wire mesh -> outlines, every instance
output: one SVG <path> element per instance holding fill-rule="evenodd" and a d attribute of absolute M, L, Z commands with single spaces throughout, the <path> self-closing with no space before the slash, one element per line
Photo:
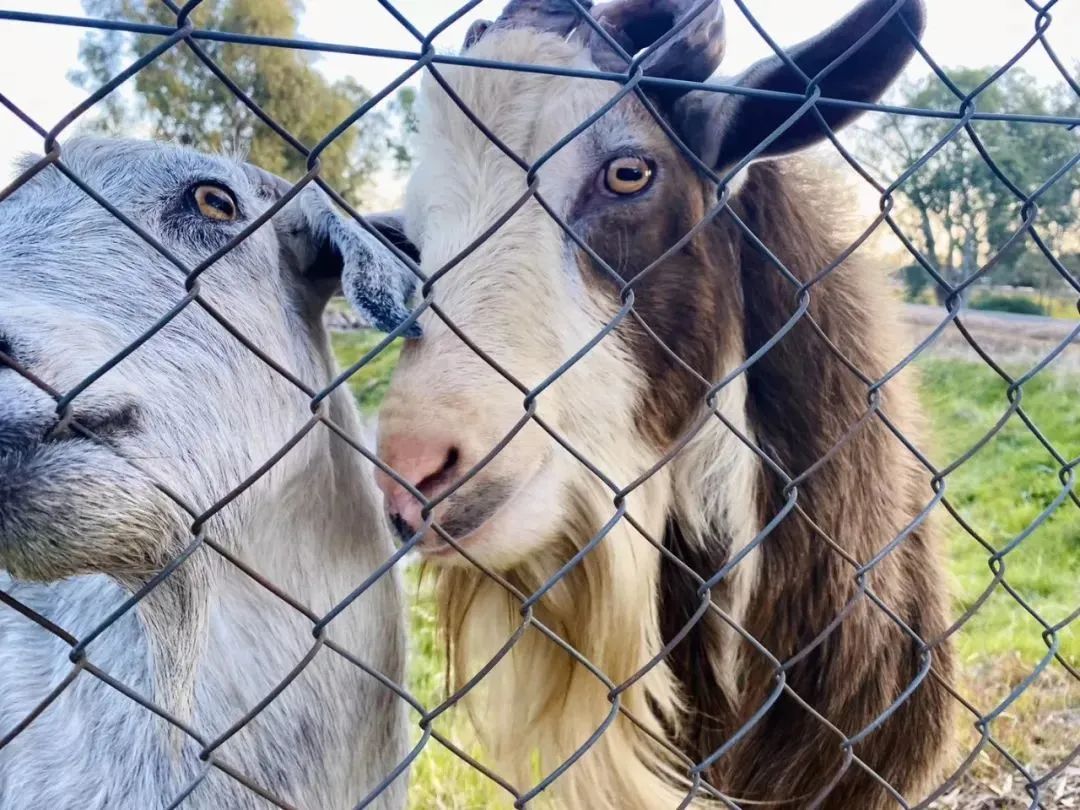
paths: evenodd
<path fill-rule="evenodd" d="M 1030 808 L 1060 806 L 1063 776 L 1076 775 L 1080 744 L 1057 763 L 1029 765 L 994 734 L 1003 717 L 1046 671 L 1057 670 L 1073 689 L 1080 681 L 1075 661 L 1062 651 L 1062 636 L 1080 615 L 1080 606 L 1056 621 L 1043 616 L 1006 576 L 1007 557 L 1023 544 L 1038 543 L 1038 530 L 1059 511 L 1080 508 L 1073 481 L 1078 460 L 1060 452 L 1023 406 L 1023 391 L 1077 340 L 1078 325 L 1020 375 L 998 362 L 971 330 L 964 298 L 1015 242 L 1029 240 L 1072 293 L 1080 296 L 1080 283 L 1040 233 L 1039 198 L 1080 163 L 1080 151 L 1031 192 L 1019 186 L 982 142 L 977 126 L 988 121 L 1076 128 L 1080 117 L 978 110 L 978 99 L 1027 54 L 1041 48 L 1079 98 L 1080 86 L 1051 44 L 1055 0 L 1042 4 L 1029 0 L 1034 29 L 1022 48 L 970 92 L 963 91 L 910 31 L 918 55 L 956 99 L 953 109 L 926 109 L 827 98 L 820 83 L 845 55 L 816 76 L 806 75 L 756 20 L 751 3 L 734 0 L 734 6 L 806 86 L 803 92 L 756 91 L 722 82 L 701 83 L 646 75 L 644 61 L 711 4 L 704 0 L 647 51 L 629 55 L 589 15 L 586 5 L 570 0 L 584 23 L 593 27 L 627 64 L 623 72 L 501 62 L 441 52 L 434 45 L 440 34 L 474 10 L 479 0 L 455 8 L 426 34 L 387 0 L 378 3 L 416 40 L 413 49 L 397 50 L 200 28 L 198 0 L 181 4 L 162 0 L 176 20 L 169 24 L 0 10 L 0 19 L 30 25 L 106 30 L 158 37 L 160 42 L 51 126 L 38 122 L 3 94 L 0 103 L 42 139 L 41 155 L 0 192 L 0 203 L 48 167 L 53 167 L 184 274 L 184 293 L 150 328 L 77 384 L 61 390 L 35 375 L 8 345 L 0 343 L 0 363 L 56 400 L 56 431 L 70 430 L 118 452 L 72 416 L 80 396 L 191 308 L 199 308 L 225 328 L 236 342 L 310 401 L 309 421 L 240 483 L 208 504 L 188 503 L 163 480 L 157 485 L 190 519 L 188 543 L 91 631 L 77 636 L 1 589 L 2 610 L 13 610 L 62 642 L 69 650 L 66 673 L 31 712 L 10 728 L 0 728 L 0 755 L 79 679 L 94 678 L 159 717 L 197 746 L 204 766 L 193 781 L 162 801 L 181 808 L 213 771 L 235 781 L 274 806 L 290 807 L 289 799 L 245 774 L 245 763 L 230 762 L 219 750 L 227 740 L 254 722 L 318 656 L 336 655 L 382 685 L 411 710 L 418 734 L 406 757 L 363 795 L 354 796 L 354 807 L 372 806 L 430 748 L 439 746 L 495 785 L 514 807 L 534 806 L 595 745 L 620 715 L 637 724 L 621 696 L 675 652 L 693 626 L 711 614 L 768 660 L 773 679 L 764 702 L 716 749 L 700 760 L 673 749 L 689 785 L 683 807 L 705 796 L 726 807 L 743 806 L 708 779 L 711 771 L 784 695 L 815 716 L 844 757 L 842 769 L 817 797 L 790 797 L 811 807 L 823 803 L 849 767 L 865 771 L 878 780 L 896 806 L 963 806 L 955 796 L 980 758 L 992 752 L 1026 791 Z M 421 281 L 420 302 L 407 320 L 326 385 L 313 386 L 272 357 L 204 295 L 202 275 L 288 204 L 307 185 L 318 186 L 355 220 L 370 229 L 363 218 L 320 174 L 320 155 L 411 77 L 426 71 L 478 130 L 521 170 L 523 183 L 518 200 L 452 259 L 429 273 L 378 234 Z M 247 110 L 305 159 L 308 171 L 293 187 L 232 240 L 191 266 L 65 165 L 62 136 L 119 87 L 167 52 L 185 47 Z M 842 254 L 805 283 L 794 276 L 732 209 L 732 181 L 770 145 L 764 141 L 720 175 L 682 142 L 657 110 L 650 94 L 668 90 L 769 97 L 792 105 L 778 136 L 809 110 L 828 131 L 822 110 L 840 107 L 949 122 L 946 136 L 885 185 L 829 129 L 828 140 L 838 156 L 877 195 L 880 213 Z M 208 552 L 239 571 L 310 625 L 311 647 L 278 683 L 220 734 L 210 735 L 95 664 L 90 645 L 139 606 L 197 552 Z M 814 524 L 799 497 L 800 487 L 871 421 L 881 421 L 925 470 L 927 493 L 924 509 L 870 560 L 855 559 L 823 531 L 822 538 L 849 568 L 855 591 L 846 607 L 806 645 L 782 661 L 712 599 L 714 589 L 793 514 Z M 268 473 L 312 431 L 324 428 L 423 502 L 423 525 L 345 598 L 325 610 L 298 601 L 213 536 L 209 522 Z M 326 399 L 374 361 L 425 312 L 437 318 L 522 396 L 522 416 L 492 448 L 437 498 L 428 498 L 331 417 Z M 602 328 L 538 384 L 529 387 L 488 353 L 437 304 L 432 293 L 445 278 L 531 201 L 540 205 L 574 245 L 608 276 L 618 289 L 618 309 Z M 629 282 L 603 260 L 544 197 L 539 170 L 628 96 L 639 100 L 695 169 L 717 186 L 715 204 L 695 226 Z M 434 706 L 326 635 L 331 622 L 378 582 L 402 566 L 427 532 L 432 530 L 518 602 L 521 622 L 488 663 Z M 528 425 L 536 425 L 610 490 L 611 518 L 538 589 L 530 593 L 482 563 L 434 518 L 435 509 L 481 472 Z M 977 734 L 949 777 L 918 797 L 902 796 L 857 755 L 857 746 L 891 717 L 927 679 L 942 678 L 934 669 L 934 651 L 969 625 L 992 595 L 1003 593 L 1041 627 L 1046 652 L 1036 666 L 1012 681 L 995 705 L 975 705 L 954 682 L 945 687 Z M 718 218 L 728 217 L 791 287 L 792 310 L 779 330 L 719 380 L 707 379 L 666 345 L 635 307 L 643 281 Z M 537 411 L 540 396 L 613 333 L 632 323 L 660 347 L 668 359 L 700 382 L 704 415 L 689 426 L 652 465 L 628 484 L 614 480 Z M 517 786 L 434 726 L 474 690 L 530 630 L 541 633 L 604 686 L 609 704 L 602 722 L 565 762 L 551 764 L 531 787 Z M 617 683 L 541 619 L 536 607 L 622 522 L 628 523 L 696 586 L 697 608 L 679 631 L 629 678 Z M 780 486 L 781 507 L 740 552 L 705 577 L 646 530 L 628 507 L 628 498 L 664 468 L 713 420 L 718 420 L 752 451 Z M 827 454 L 800 474 L 783 469 L 770 452 L 725 419 L 717 398 L 801 324 L 811 324 L 866 392 L 866 410 Z M 867 375 L 827 338 L 809 311 L 815 288 L 882 228 L 890 231 L 941 291 L 947 314 L 899 363 L 877 378 Z M 1016 199 L 1020 218 L 1010 236 L 975 272 L 956 284 L 909 237 L 895 215 L 896 191 L 954 140 L 967 137 L 998 182 Z M 403 66 L 399 75 L 312 146 L 302 143 L 247 94 L 211 56 L 208 42 L 394 59 Z M 1002 382 L 1008 395 L 1000 417 L 967 451 L 944 467 L 935 465 L 882 408 L 882 389 L 947 335 L 956 333 Z M 890 618 L 913 642 L 918 674 L 872 723 L 846 734 L 797 695 L 786 674 L 833 636 L 857 605 L 865 601 Z M 984 591 L 937 638 L 922 638 L 871 587 L 875 569 L 932 515 L 943 510 L 985 554 L 991 577 Z M 535 160 L 516 155 L 469 107 L 440 72 L 444 66 L 565 76 L 619 85 L 619 92 Z M 1061 487 L 1030 524 L 1003 546 L 994 544 L 947 495 L 950 474 L 969 463 L 1016 418 L 1045 451 Z M 904 5 L 897 0 L 886 21 Z"/>

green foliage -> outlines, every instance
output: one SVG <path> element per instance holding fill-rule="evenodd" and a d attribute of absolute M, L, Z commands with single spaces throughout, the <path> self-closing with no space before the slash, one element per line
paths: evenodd
<path fill-rule="evenodd" d="M 911 238 L 950 283 L 959 283 L 1001 250 L 992 275 L 998 283 L 1029 284 L 1042 288 L 1060 283 L 1060 277 L 1027 237 L 1008 243 L 1023 223 L 1022 203 L 993 172 L 969 134 L 962 130 L 898 187 L 897 195 L 905 205 Z M 1012 121 L 978 121 L 970 124 L 985 151 L 1007 177 L 1026 194 L 1034 193 L 1073 158 L 1080 144 L 1075 133 L 1063 126 Z M 869 165 L 876 166 L 884 177 L 895 178 L 933 150 L 955 129 L 956 121 L 923 116 L 874 115 L 861 146 Z M 981 91 L 974 102 L 980 112 L 1003 112 L 1042 115 L 1077 115 L 1080 104 L 1072 94 L 1042 85 L 1023 70 L 1015 67 Z M 1057 255 L 1077 240 L 1080 204 L 1080 172 L 1066 172 L 1039 195 L 1036 229 Z M 961 102 L 936 76 L 900 85 L 893 102 L 915 108 L 956 111 Z M 988 68 L 952 68 L 947 73 L 964 93 L 982 86 L 992 71 Z"/>
<path fill-rule="evenodd" d="M 1041 315 L 1047 315 L 1047 309 L 1037 301 L 1029 297 L 1020 295 L 989 294 L 975 296 L 970 302 L 970 307 L 974 309 L 1006 312 L 1018 314 Z"/>
<path fill-rule="evenodd" d="M 348 385 L 363 412 L 370 413 L 375 410 L 386 391 L 391 373 L 400 353 L 400 340 L 393 343 L 371 360 L 348 379 Z M 352 364 L 357 362 L 368 352 L 378 345 L 383 336 L 370 331 L 356 331 L 352 332 L 335 332 L 333 336 L 333 345 L 340 364 L 346 369 Z"/>
<path fill-rule="evenodd" d="M 932 278 L 920 264 L 912 264 L 900 269 L 900 275 L 903 282 L 905 299 L 912 302 L 920 301 L 929 287 Z"/>
<path fill-rule="evenodd" d="M 263 123 L 182 43 L 158 57 L 131 80 L 135 93 L 115 92 L 105 100 L 91 126 L 111 134 L 138 132 L 208 150 L 242 154 L 261 167 L 294 180 L 306 172 L 306 158 Z M 304 145 L 312 148 L 370 97 L 362 86 L 349 78 L 330 83 L 314 66 L 315 56 L 306 51 L 205 41 L 198 43 L 233 82 Z M 400 165 L 407 159 L 408 148 L 399 137 L 403 124 L 397 118 L 411 109 L 412 97 L 392 103 L 388 112 L 368 112 L 361 121 L 341 134 L 322 154 L 323 176 L 342 193 L 357 203 L 371 174 L 390 156 Z M 296 37 L 301 4 L 295 0 L 207 0 L 195 9 L 193 20 L 200 27 L 270 37 Z M 72 80 L 89 91 L 98 88 L 132 62 L 161 43 L 162 37 L 111 31 L 91 31 L 84 36 L 80 49 L 81 69 L 72 73 Z M 175 25 L 175 16 L 159 0 L 82 0 L 87 13 L 95 17 Z"/>
<path fill-rule="evenodd" d="M 388 144 L 396 167 L 399 172 L 406 172 L 411 168 L 413 160 L 413 142 L 419 127 L 416 106 L 417 94 L 414 87 L 403 87 L 397 93 L 391 104 L 392 113 L 400 124 L 399 136 L 395 139 L 389 139 Z"/>
<path fill-rule="evenodd" d="M 1012 248 L 1004 251 L 1002 259 L 993 266 L 986 275 L 987 280 L 993 284 L 1033 288 L 1049 294 L 1059 291 L 1066 294 L 1071 288 L 1051 262 L 1044 254 L 1024 241 L 1020 241 Z M 1080 278 L 1080 254 L 1067 250 L 1073 243 L 1073 239 L 1069 238 L 1061 243 L 1055 254 L 1056 259 L 1073 278 Z M 1076 232 L 1076 222 L 1072 226 L 1074 235 L 1079 236 Z M 1080 206 L 1080 199 L 1076 199 L 1076 204 Z M 1080 150 L 1080 140 L 1076 147 Z"/>

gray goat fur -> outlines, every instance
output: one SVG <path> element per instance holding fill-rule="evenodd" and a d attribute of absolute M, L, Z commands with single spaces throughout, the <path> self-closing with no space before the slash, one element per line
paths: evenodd
<path fill-rule="evenodd" d="M 57 425 L 56 402 L 19 372 L 0 364 L 0 589 L 79 639 L 91 632 L 142 583 L 191 541 L 192 518 L 154 484 L 161 482 L 198 510 L 205 510 L 257 470 L 311 419 L 310 399 L 240 344 L 196 303 L 74 399 L 74 419 L 101 427 L 102 444 L 71 434 L 48 438 Z M 185 295 L 182 272 L 50 166 L 0 203 L 0 348 L 23 369 L 64 393 L 140 335 Z M 208 742 L 224 732 L 271 692 L 313 646 L 312 622 L 205 546 L 87 647 L 86 659 L 113 679 L 180 718 Z M 320 423 L 242 495 L 206 522 L 204 534 L 320 616 L 345 597 L 394 552 L 368 462 Z M 200 276 L 201 295 L 256 345 L 317 391 L 336 373 L 321 314 L 342 273 L 360 288 L 386 290 L 383 311 L 362 313 L 384 328 L 402 315 L 408 289 L 395 258 L 357 224 L 338 217 L 323 194 L 309 187 L 266 224 Z M 0 810 L 167 807 L 201 772 L 200 744 L 84 669 L 49 707 L 0 751 Z M 404 759 L 407 742 L 404 703 L 378 681 L 324 646 L 305 669 L 265 710 L 213 753 L 221 761 L 291 806 L 321 809 L 353 807 Z M 63 145 L 63 163 L 191 267 L 221 246 L 276 199 L 271 176 L 237 161 L 155 143 L 82 138 Z M 72 671 L 69 645 L 10 608 L 0 605 L 0 740 Z M 404 611 L 400 583 L 391 571 L 330 623 L 326 636 L 396 683 L 405 675 Z M 192 810 L 263 808 L 270 804 L 215 767 L 181 805 Z M 225 185 L 241 211 L 237 223 L 202 219 L 190 203 L 194 184 Z M 325 414 L 350 435 L 363 438 L 364 428 L 351 395 L 342 385 L 324 402 Z M 367 806 L 389 810 L 404 806 L 403 776 Z"/>

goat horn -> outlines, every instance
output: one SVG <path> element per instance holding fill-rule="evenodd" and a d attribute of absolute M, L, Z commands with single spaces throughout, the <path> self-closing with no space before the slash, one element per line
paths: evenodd
<path fill-rule="evenodd" d="M 465 50 L 472 47 L 492 25 L 492 21 L 480 19 L 471 24 L 466 34 L 464 45 Z"/>
<path fill-rule="evenodd" d="M 266 170 L 249 163 L 244 163 L 243 170 L 259 194 L 271 200 L 278 200 L 295 185 L 287 180 Z"/>
<path fill-rule="evenodd" d="M 571 32 L 582 22 L 580 13 L 577 6 L 568 0 L 511 0 L 492 26 L 500 28 L 529 28 L 554 33 L 565 36 Z M 593 7 L 591 0 L 579 0 L 582 9 L 587 12 Z"/>
<path fill-rule="evenodd" d="M 695 81 L 704 81 L 719 67 L 725 51 L 724 14 L 719 0 L 613 0 L 593 10 L 592 15 L 603 29 L 631 56 L 653 45 L 676 26 L 681 26 L 677 32 L 647 56 L 642 66 L 646 75 Z M 619 72 L 626 71 L 627 64 L 596 31 L 592 31 L 588 42 L 594 61 L 601 69 Z"/>

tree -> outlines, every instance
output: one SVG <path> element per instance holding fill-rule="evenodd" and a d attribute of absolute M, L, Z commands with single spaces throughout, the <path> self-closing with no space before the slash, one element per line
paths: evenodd
<path fill-rule="evenodd" d="M 306 159 L 242 104 L 184 44 L 178 44 L 138 73 L 133 79 L 134 93 L 113 92 L 104 102 L 90 126 L 107 133 L 138 133 L 192 145 L 198 148 L 242 154 L 265 169 L 295 180 L 306 171 Z M 364 87 L 349 78 L 331 82 L 314 67 L 315 55 L 292 49 L 201 41 L 200 46 L 254 102 L 310 149 L 371 96 Z M 358 203 L 373 173 L 390 157 L 398 166 L 409 164 L 408 146 L 402 133 L 411 120 L 412 97 L 394 100 L 387 112 L 372 111 L 343 133 L 321 155 L 323 176 L 347 198 Z M 208 0 L 197 7 L 194 18 L 199 27 L 273 37 L 296 38 L 302 4 L 296 0 Z M 94 90 L 161 42 L 161 37 L 113 31 L 94 31 L 85 36 L 80 47 L 81 69 L 72 73 L 72 80 L 88 90 Z M 175 15 L 159 0 L 82 0 L 88 15 L 129 21 L 175 25 Z"/>
<path fill-rule="evenodd" d="M 391 111 L 399 125 L 398 133 L 395 137 L 388 140 L 395 166 L 399 172 L 403 173 L 412 167 L 414 138 L 418 132 L 418 115 L 416 109 L 417 94 L 414 88 L 405 87 L 400 89 L 391 104 Z"/>
<path fill-rule="evenodd" d="M 913 242 L 951 285 L 960 284 L 1002 249 L 1022 225 L 1021 202 L 996 175 L 963 130 L 896 190 L 912 229 Z M 1062 126 L 1011 121 L 976 121 L 971 127 L 1003 174 L 1028 195 L 1037 190 L 1080 151 L 1079 134 Z M 957 122 L 928 117 L 880 115 L 864 134 L 860 144 L 870 163 L 894 178 L 925 156 Z M 977 96 L 976 107 L 981 112 L 1020 112 L 1039 115 L 1076 115 L 1077 101 L 1043 86 L 1022 69 L 1012 69 Z M 1060 250 L 1077 238 L 1080 194 L 1080 172 L 1074 168 L 1039 196 L 1036 229 L 1052 250 Z M 999 282 L 1015 283 L 1019 271 L 1029 278 L 1039 267 L 1041 286 L 1059 278 L 1046 258 L 1036 254 L 1032 239 L 1024 237 L 1002 253 L 991 274 Z M 932 74 L 925 79 L 901 85 L 896 102 L 904 106 L 940 110 L 958 110 L 960 101 Z M 989 69 L 965 68 L 947 71 L 964 93 L 976 88 L 991 74 Z M 944 292 L 935 285 L 940 301 Z"/>

